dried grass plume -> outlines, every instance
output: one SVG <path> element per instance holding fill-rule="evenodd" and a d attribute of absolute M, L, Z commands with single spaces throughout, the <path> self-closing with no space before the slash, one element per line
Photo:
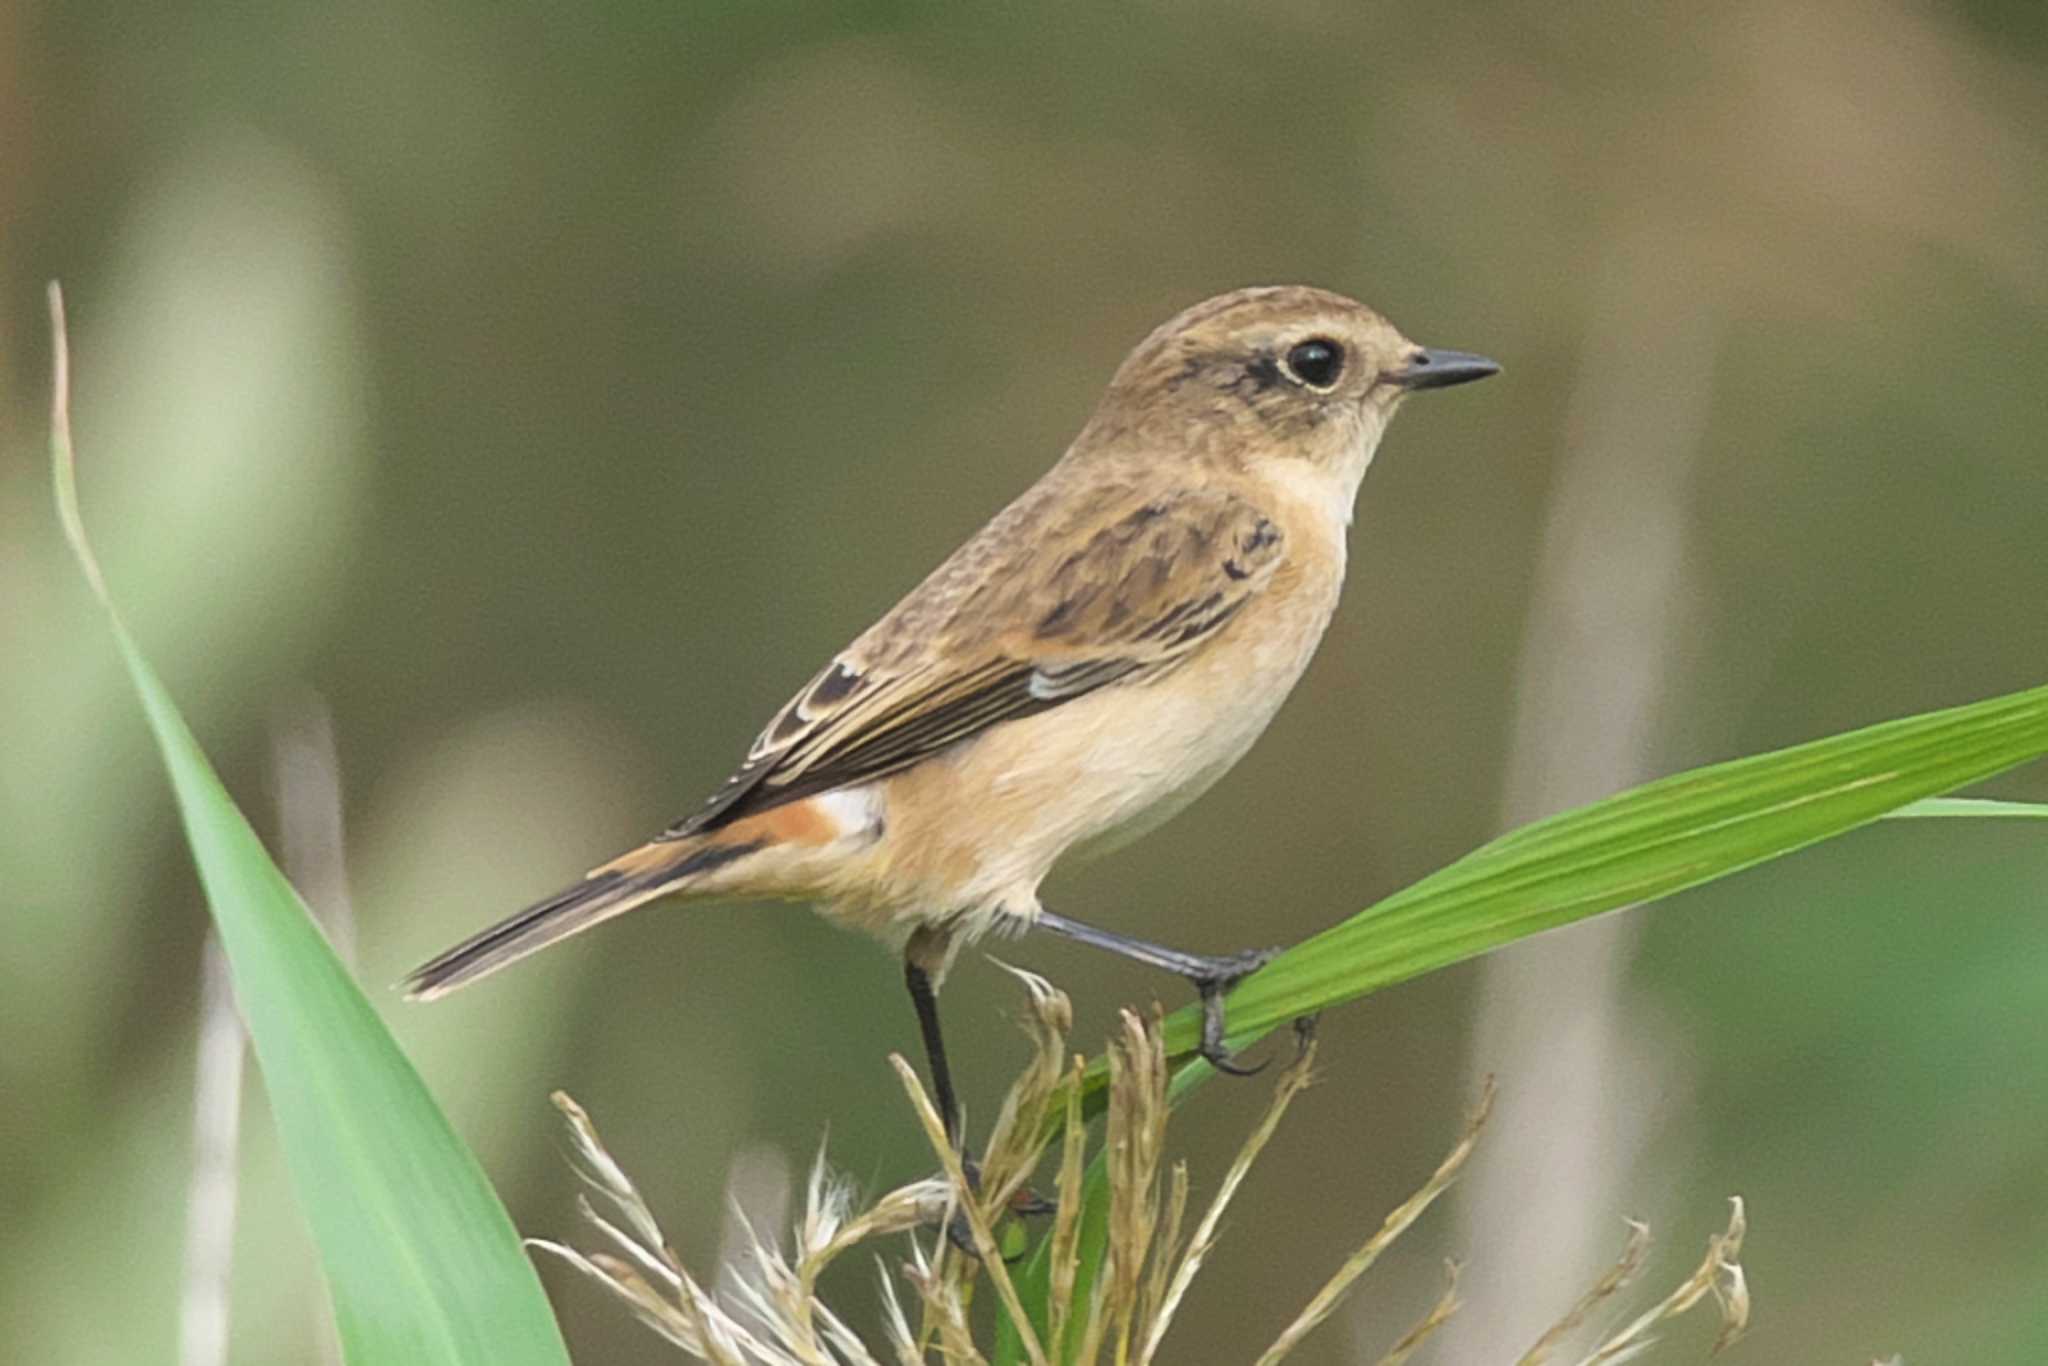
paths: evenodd
<path fill-rule="evenodd" d="M 1032 1053 L 1001 1107 L 974 1190 L 914 1069 L 899 1056 L 891 1060 L 942 1171 L 865 1202 L 818 1157 L 787 1245 L 746 1224 L 744 1264 L 707 1283 L 682 1264 L 632 1181 L 605 1147 L 588 1115 L 564 1094 L 553 1098 L 569 1124 L 577 1167 L 589 1189 L 578 1203 L 599 1242 L 588 1252 L 546 1239 L 530 1243 L 583 1272 L 689 1357 L 718 1366 L 983 1366 L 997 1358 L 1048 1366 L 1149 1366 L 1175 1359 L 1167 1338 L 1220 1234 L 1223 1217 L 1293 1101 L 1313 1080 L 1315 1045 L 1306 1035 L 1259 1121 L 1190 1228 L 1190 1173 L 1165 1157 L 1170 1073 L 1157 1018 L 1126 1011 L 1109 1046 L 1109 1109 L 1097 1164 L 1108 1187 L 1103 1206 L 1092 1212 L 1080 1099 L 1083 1062 L 1066 1051 L 1072 1013 L 1065 997 L 1041 978 L 1012 969 L 1026 992 Z M 1718 1352 L 1746 1328 L 1751 1303 L 1739 1256 L 1746 1223 L 1737 1199 L 1726 1231 L 1710 1241 L 1704 1261 L 1674 1291 L 1624 1320 L 1615 1306 L 1645 1260 L 1647 1228 L 1633 1223 L 1621 1257 L 1520 1360 L 1520 1366 L 1545 1366 L 1600 1318 L 1618 1320 L 1572 1361 L 1591 1366 L 1634 1360 L 1651 1345 L 1656 1327 L 1710 1299 L 1721 1312 Z M 1337 1309 L 1359 1280 L 1453 1182 L 1478 1141 L 1492 1104 L 1489 1081 L 1449 1154 L 1278 1333 L 1255 1366 L 1276 1366 Z M 819 1277 L 838 1258 L 867 1244 L 880 1244 L 880 1332 L 875 1346 L 818 1296 Z M 997 1234 L 1006 1212 L 1058 1140 L 1051 1168 L 1058 1209 L 1031 1266 L 1005 1261 Z M 1440 1297 L 1380 1358 L 1381 1366 L 1401 1366 L 1458 1310 L 1458 1266 L 1451 1265 Z M 959 1219 L 979 1256 L 963 1255 L 943 1231 Z M 1091 1257 L 1090 1214 L 1102 1222 L 1101 1253 Z M 974 1300 L 985 1285 L 996 1312 L 975 1314 Z M 991 1324 L 1012 1326 L 1000 1348 Z"/>

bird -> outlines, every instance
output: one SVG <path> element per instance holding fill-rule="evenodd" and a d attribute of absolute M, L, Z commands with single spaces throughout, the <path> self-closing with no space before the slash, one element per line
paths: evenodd
<path fill-rule="evenodd" d="M 404 982 L 410 998 L 436 999 L 549 945 L 653 901 L 807 900 L 832 921 L 876 935 L 901 954 L 941 1120 L 959 1145 L 962 1119 L 940 1025 L 936 995 L 959 950 L 991 932 L 1048 931 L 1182 976 L 1203 1004 L 1202 1055 L 1221 1069 L 1242 1072 L 1225 1047 L 1224 995 L 1275 951 L 1210 956 L 1165 947 L 1066 917 L 1041 904 L 1037 889 L 1063 855 L 1113 848 L 1151 830 L 1209 788 L 1258 738 L 1307 667 L 1336 612 L 1357 492 L 1390 421 L 1410 394 L 1487 378 L 1500 367 L 1483 356 L 1416 345 L 1371 307 L 1317 287 L 1293 285 L 1237 289 L 1189 306 L 1138 342 L 1061 458 L 802 687 L 767 723 L 730 776 L 695 811 L 575 882 L 424 962 Z"/>

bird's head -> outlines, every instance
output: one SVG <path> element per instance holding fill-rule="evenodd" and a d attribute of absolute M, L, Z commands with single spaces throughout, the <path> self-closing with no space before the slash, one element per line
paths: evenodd
<path fill-rule="evenodd" d="M 1354 491 L 1390 418 L 1409 393 L 1486 378 L 1500 367 L 1481 356 L 1420 346 L 1375 311 L 1345 296 L 1306 286 L 1244 288 L 1196 304 L 1154 330 L 1121 365 L 1079 445 L 1151 459 L 1185 458 L 1246 468 L 1273 468 L 1288 462 L 1329 474 Z"/>

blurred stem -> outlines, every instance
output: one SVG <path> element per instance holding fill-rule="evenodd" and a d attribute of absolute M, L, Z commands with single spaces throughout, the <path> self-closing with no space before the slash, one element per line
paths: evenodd
<path fill-rule="evenodd" d="M 1652 741 L 1670 685 L 1675 616 L 1689 599 L 1684 566 L 1694 471 L 1703 440 L 1717 345 L 1710 301 L 1673 299 L 1673 234 L 1637 229 L 1616 242 L 1597 290 L 1529 606 L 1501 813 L 1507 829 L 1645 780 L 1653 771 Z M 1641 1091 L 1622 1080 L 1653 1066 L 1651 1032 L 1623 1026 L 1622 993 L 1642 921 L 1612 916 L 1522 943 L 1482 960 L 1468 1064 L 1471 1074 L 1511 1076 L 1514 1083 L 1501 1098 L 1502 1122 L 1518 1142 L 1480 1154 L 1455 1202 L 1467 1244 L 1503 1252 L 1485 1311 L 1462 1317 L 1446 1334 L 1447 1351 L 1463 1359 L 1506 1360 L 1538 1331 L 1550 1309 L 1593 1261 L 1643 1134 Z"/>
<path fill-rule="evenodd" d="M 234 1235 L 236 1221 L 240 1107 L 245 1059 L 245 1031 L 235 1005 L 228 965 L 216 933 L 208 932 L 202 953 L 194 1098 L 192 1174 L 188 1193 L 183 1278 L 179 1309 L 179 1366 L 223 1366 L 227 1360 Z"/>

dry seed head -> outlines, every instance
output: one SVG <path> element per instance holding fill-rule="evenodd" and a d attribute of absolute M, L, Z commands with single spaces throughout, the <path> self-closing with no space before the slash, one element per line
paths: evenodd
<path fill-rule="evenodd" d="M 1151 1298 L 1152 1315 L 1141 1338 L 1138 1366 L 1151 1364 L 1174 1317 L 1217 1238 L 1223 1215 L 1295 1097 L 1311 1082 L 1317 1043 L 1308 1035 L 1295 1059 L 1281 1074 L 1266 1112 L 1238 1153 L 1192 1235 L 1165 1289 Z M 1169 1237 L 1157 1254 L 1157 1269 L 1162 1269 L 1178 1250 L 1179 1210 L 1169 1222 Z"/>
<path fill-rule="evenodd" d="M 912 1105 L 926 1131 L 927 1137 L 953 1188 L 954 1206 L 967 1223 L 979 1262 L 985 1268 L 1018 1334 L 1033 1366 L 1050 1366 L 1027 1317 L 994 1237 L 986 1191 L 978 1197 L 968 1182 L 960 1153 L 955 1148 L 944 1122 L 924 1091 L 914 1069 L 900 1055 L 891 1055 L 890 1062 L 899 1074 Z"/>
<path fill-rule="evenodd" d="M 1091 1321 L 1086 1344 L 1091 1347 L 1110 1339 L 1117 1343 L 1114 1360 L 1126 1360 L 1126 1346 L 1136 1317 L 1139 1286 L 1159 1215 L 1158 1171 L 1167 1114 L 1165 1058 L 1156 1007 L 1149 1022 L 1130 1010 L 1121 1011 L 1121 1034 L 1110 1044 L 1110 1102 L 1107 1155 L 1111 1194 L 1108 1253 L 1098 1295 L 1099 1318 Z"/>
<path fill-rule="evenodd" d="M 977 1366 L 987 1359 L 974 1337 L 974 1282 L 987 1275 L 1013 1323 L 1031 1322 L 992 1241 L 996 1189 L 1013 1190 L 1028 1177 L 1046 1137 L 1064 1127 L 1057 1173 L 1060 1211 L 1051 1231 L 1047 1351 L 1025 1328 L 1024 1351 L 1035 1363 L 1099 1366 L 1106 1360 L 1140 1366 L 1160 1360 L 1163 1339 L 1220 1230 L 1222 1217 L 1289 1105 L 1312 1077 L 1312 1044 L 1281 1075 L 1270 1104 L 1182 1247 L 1191 1182 L 1175 1165 L 1163 1211 L 1160 1193 L 1168 1076 L 1156 1009 L 1148 1018 L 1126 1011 L 1112 1043 L 1105 1160 L 1111 1184 L 1107 1261 L 1086 1304 L 1076 1304 L 1086 1131 L 1080 1123 L 1082 1062 L 1066 1056 L 1067 1000 L 1041 980 L 1018 972 L 1029 998 L 1033 1055 L 1003 1104 L 1006 1168 L 981 1197 L 972 1196 L 930 1101 L 907 1062 L 892 1060 L 946 1175 L 904 1185 L 860 1208 L 849 1183 L 814 1163 L 795 1230 L 793 1261 L 743 1221 L 751 1266 L 723 1297 L 709 1292 L 679 1262 L 632 1182 L 604 1147 L 590 1118 L 566 1096 L 557 1096 L 590 1197 L 579 1200 L 584 1216 L 614 1250 L 586 1254 L 558 1243 L 533 1241 L 615 1295 L 656 1332 L 696 1360 L 727 1366 L 926 1366 L 935 1361 Z M 1738 1199 L 1725 1231 L 1713 1238 L 1699 1267 L 1670 1294 L 1601 1343 L 1579 1366 L 1612 1366 L 1648 1350 L 1651 1328 L 1712 1298 L 1722 1314 L 1721 1349 L 1747 1327 L 1751 1300 L 1739 1258 L 1746 1222 Z M 1460 1140 L 1424 1186 L 1388 1218 L 1259 1360 L 1263 1366 L 1280 1361 L 1339 1304 L 1355 1282 L 1454 1179 L 1486 1122 L 1493 1090 L 1490 1078 Z M 833 1260 L 860 1243 L 908 1234 L 895 1277 L 883 1270 L 882 1334 L 887 1356 L 879 1358 L 815 1292 L 816 1279 Z M 1621 1258 L 1522 1360 L 1528 1366 L 1549 1362 L 1560 1341 L 1621 1292 L 1642 1262 L 1648 1230 L 1634 1224 Z M 1381 1366 L 1401 1366 L 1458 1308 L 1455 1265 L 1438 1300 L 1381 1358 Z M 947 1219 L 955 1207 L 966 1215 L 984 1258 L 960 1258 L 942 1236 L 923 1242 L 917 1233 Z M 916 1293 L 920 1312 L 915 1329 L 898 1292 L 900 1283 Z"/>
<path fill-rule="evenodd" d="M 1637 1220 L 1625 1220 L 1628 1231 L 1621 1253 L 1558 1321 L 1554 1323 L 1518 1361 L 1516 1366 L 1545 1366 L 1562 1343 L 1585 1323 L 1595 1310 L 1611 1299 L 1633 1279 L 1646 1257 L 1650 1241 L 1649 1225 Z"/>
<path fill-rule="evenodd" d="M 1274 1366 L 1334 1310 L 1359 1278 L 1451 1184 L 1469 1157 L 1491 1113 L 1494 1096 L 1493 1079 L 1489 1076 L 1483 1082 L 1480 1099 L 1471 1111 L 1461 1138 L 1421 1189 L 1386 1216 L 1381 1228 L 1354 1253 L 1258 1360 L 1258 1366 Z"/>
<path fill-rule="evenodd" d="M 1041 977 L 999 962 L 1027 991 L 1028 1010 L 1023 1023 L 1033 1045 L 1031 1057 L 1003 1099 L 981 1163 L 983 1190 L 991 1208 L 1002 1208 L 1029 1180 L 1054 1132 L 1047 1119 L 1066 1064 L 1067 1038 L 1073 1016 L 1069 999 Z"/>
<path fill-rule="evenodd" d="M 1743 1199 L 1732 1196 L 1729 1221 L 1723 1232 L 1709 1239 L 1706 1252 L 1698 1267 L 1670 1293 L 1607 1338 L 1580 1362 L 1578 1366 L 1613 1366 L 1636 1359 L 1657 1341 L 1650 1330 L 1681 1315 L 1711 1296 L 1719 1309 L 1723 1324 L 1712 1350 L 1717 1354 L 1737 1340 L 1747 1329 L 1751 1308 L 1746 1276 L 1738 1259 L 1747 1228 Z M 1629 1242 L 1617 1267 L 1630 1262 L 1624 1281 L 1641 1262 L 1642 1249 L 1647 1243 L 1647 1228 L 1632 1222 Z M 1602 1283 L 1613 1276 L 1612 1270 Z"/>
<path fill-rule="evenodd" d="M 1081 1086 L 1086 1062 L 1077 1056 L 1072 1063 L 1065 1095 L 1065 1109 L 1061 1156 L 1055 1188 L 1057 1201 L 1054 1226 L 1050 1236 L 1050 1304 L 1048 1312 L 1048 1340 L 1057 1345 L 1067 1341 L 1066 1327 L 1071 1318 L 1078 1273 L 1080 1218 L 1084 1204 L 1086 1128 L 1082 1121 Z"/>
<path fill-rule="evenodd" d="M 1402 1366 L 1423 1343 L 1454 1316 L 1463 1307 L 1456 1294 L 1461 1268 L 1459 1263 L 1447 1260 L 1445 1264 L 1445 1287 L 1439 1298 L 1424 1317 L 1416 1322 L 1380 1359 L 1376 1366 Z"/>

